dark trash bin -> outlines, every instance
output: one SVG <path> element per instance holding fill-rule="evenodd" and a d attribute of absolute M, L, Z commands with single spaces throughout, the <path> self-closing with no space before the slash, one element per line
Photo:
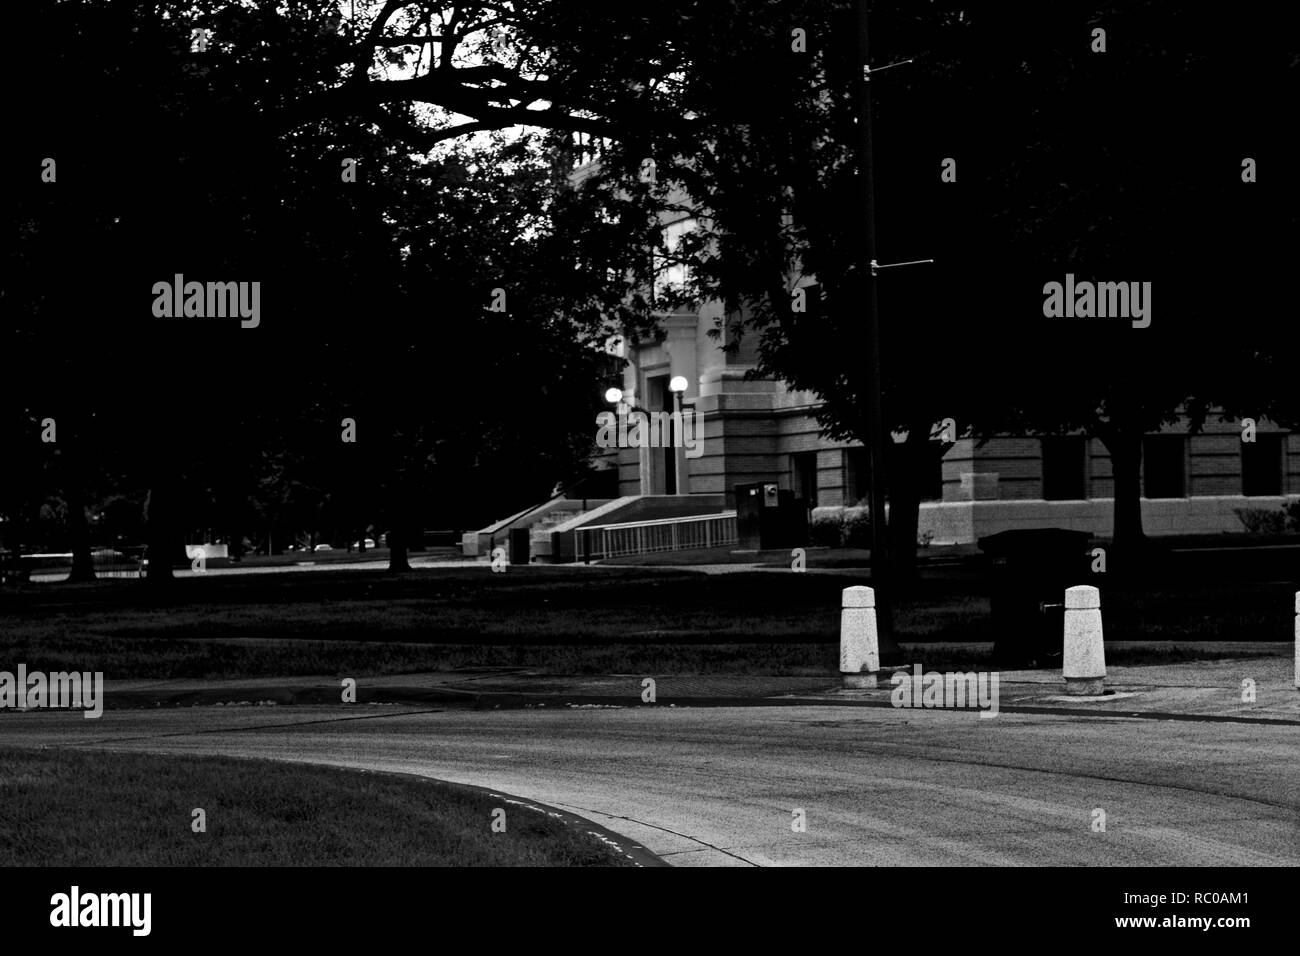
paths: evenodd
<path fill-rule="evenodd" d="M 995 636 L 994 663 L 1004 667 L 1045 667 L 1059 664 L 1063 651 L 1064 591 L 1071 586 L 1090 583 L 1091 556 L 1088 549 L 1092 533 L 1055 528 L 1007 531 L 980 538 L 977 545 L 987 555 L 992 619 Z"/>
<path fill-rule="evenodd" d="M 779 488 L 775 481 L 735 485 L 738 538 L 738 549 L 756 551 L 806 546 L 808 542 L 807 506 L 803 499 L 796 499 L 792 491 Z"/>
<path fill-rule="evenodd" d="M 530 528 L 512 528 L 509 532 L 509 559 L 511 565 L 526 565 L 530 563 L 531 533 Z"/>

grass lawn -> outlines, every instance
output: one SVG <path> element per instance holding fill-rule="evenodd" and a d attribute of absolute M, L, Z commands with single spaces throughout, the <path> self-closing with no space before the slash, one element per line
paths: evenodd
<path fill-rule="evenodd" d="M 413 778 L 263 761 L 51 750 L 0 749 L 0 866 L 601 866 L 629 864 L 604 844 L 523 806 L 505 805 L 505 832 L 492 833 L 493 809 L 501 804 L 480 791 Z M 192 832 L 193 809 L 206 811 L 206 833 Z"/>
<path fill-rule="evenodd" d="M 166 595 L 155 599 L 139 581 L 106 580 L 87 585 L 36 585 L 0 591 L 0 668 L 23 661 L 30 670 L 102 670 L 109 678 L 234 677 L 345 673 L 356 676 L 429 670 L 448 666 L 543 663 L 570 672 L 606 672 L 621 661 L 635 671 L 672 669 L 678 661 L 693 671 L 742 670 L 763 659 L 767 645 L 804 646 L 778 652 L 782 666 L 815 666 L 825 655 L 813 646 L 837 642 L 841 588 L 865 582 L 862 572 L 828 575 L 763 572 L 711 575 L 683 571 L 526 567 L 496 575 L 483 567 L 422 569 L 395 576 L 381 571 L 336 571 L 176 579 Z M 932 640 L 979 640 L 988 602 L 944 585 L 927 589 L 914 610 L 899 613 L 911 632 Z M 697 649 L 666 653 L 665 644 Z M 757 645 L 739 657 L 734 646 Z"/>
<path fill-rule="evenodd" d="M 870 581 L 863 570 L 847 569 L 814 574 L 761 570 L 724 574 L 629 567 L 516 567 L 500 575 L 479 567 L 420 569 L 396 576 L 380 569 L 178 578 L 163 596 L 153 596 L 141 581 L 107 580 L 85 585 L 34 585 L 0 589 L 0 670 L 23 662 L 32 670 L 101 670 L 109 678 L 222 678 L 344 674 L 360 676 L 491 665 L 541 667 L 551 673 L 803 673 L 821 670 L 835 661 L 841 589 Z M 1159 574 L 1128 584 L 1112 575 L 1097 575 L 1108 641 L 1291 641 L 1298 568 L 1273 556 L 1253 563 L 1238 553 L 1213 558 L 1198 574 Z M 988 643 L 996 639 L 983 577 L 969 566 L 927 570 L 918 587 L 895 610 L 899 642 L 918 645 Z"/>

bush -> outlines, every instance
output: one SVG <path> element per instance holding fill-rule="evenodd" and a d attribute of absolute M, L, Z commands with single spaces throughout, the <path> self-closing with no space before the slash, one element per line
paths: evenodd
<path fill-rule="evenodd" d="M 841 515 L 818 515 L 813 518 L 809 531 L 810 541 L 813 546 L 822 547 L 841 547 Z"/>
<path fill-rule="evenodd" d="M 1286 521 L 1286 530 L 1296 532 L 1300 531 L 1300 500 L 1289 502 L 1283 506 L 1283 511 Z"/>
<path fill-rule="evenodd" d="M 1292 505 L 1283 510 L 1279 510 L 1259 508 L 1243 508 L 1233 510 L 1249 534 L 1280 534 L 1286 531 L 1289 523 L 1294 520 L 1292 512 L 1295 506 Z"/>
<path fill-rule="evenodd" d="M 845 509 L 842 519 L 842 528 L 841 537 L 843 547 L 854 548 L 871 548 L 871 528 L 870 513 L 866 508 Z"/>
<path fill-rule="evenodd" d="M 847 507 L 839 510 L 814 515 L 809 531 L 811 544 L 815 546 L 839 548 L 845 547 L 858 548 L 869 548 L 871 540 L 870 510 L 864 507 Z"/>

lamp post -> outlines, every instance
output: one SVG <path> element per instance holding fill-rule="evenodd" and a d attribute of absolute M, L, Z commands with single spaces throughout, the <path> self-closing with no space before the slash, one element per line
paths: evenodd
<path fill-rule="evenodd" d="M 673 446 L 675 481 L 675 488 L 678 495 L 688 494 L 687 485 L 688 481 L 685 450 L 685 409 L 689 409 L 694 416 L 694 403 L 686 403 L 683 398 L 689 384 L 685 376 L 677 375 L 670 380 L 669 389 L 674 396 L 676 419 L 673 427 L 682 429 L 682 439 L 680 447 L 674 437 Z M 697 442 L 700 438 L 694 431 L 699 422 L 692 422 L 692 436 Z"/>
<path fill-rule="evenodd" d="M 606 402 L 615 406 L 619 414 L 624 415 L 631 412 L 637 412 L 646 416 L 648 423 L 651 412 L 637 405 L 624 400 L 625 396 L 622 390 L 616 387 L 611 387 L 603 394 Z"/>
<path fill-rule="evenodd" d="M 892 604 L 893 598 L 886 528 L 886 449 L 884 431 L 882 366 L 880 352 L 880 336 L 877 303 L 877 276 L 871 106 L 867 0 L 857 0 L 857 53 L 861 75 L 856 84 L 860 202 L 864 227 L 864 244 L 859 269 L 866 294 L 867 350 L 867 426 L 871 513 L 871 577 L 876 596 L 879 648 L 882 662 L 900 663 L 902 654 L 893 634 Z"/>
<path fill-rule="evenodd" d="M 637 405 L 626 402 L 623 391 L 616 387 L 610 387 L 604 394 L 605 400 L 616 407 L 620 423 L 627 416 L 633 413 L 640 413 L 644 420 L 642 438 L 646 443 L 639 447 L 648 449 L 651 435 L 656 433 L 650 430 L 660 427 L 662 417 L 666 412 L 654 413 Z M 667 438 L 666 443 L 653 446 L 671 453 L 673 463 L 672 468 L 673 494 L 683 494 L 684 464 L 682 456 L 678 455 L 671 416 L 669 422 L 670 435 L 658 434 L 658 441 L 663 442 Z M 680 414 L 682 406 L 680 393 L 685 390 L 686 382 L 685 377 L 677 376 L 670 384 L 670 390 L 674 391 L 676 408 Z M 680 383 L 680 389 L 672 389 L 672 385 Z M 694 408 L 693 404 L 685 407 Z M 642 461 L 643 468 L 647 462 Z"/>

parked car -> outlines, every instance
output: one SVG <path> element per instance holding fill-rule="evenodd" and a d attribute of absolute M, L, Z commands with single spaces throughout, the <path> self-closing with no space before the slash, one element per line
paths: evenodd
<path fill-rule="evenodd" d="M 314 551 L 317 552 L 331 551 L 334 550 L 331 545 L 322 543 L 315 546 Z"/>
<path fill-rule="evenodd" d="M 365 549 L 375 549 L 376 544 L 373 538 L 367 538 L 363 540 Z M 352 548 L 359 549 L 363 545 L 359 542 L 353 542 Z"/>

